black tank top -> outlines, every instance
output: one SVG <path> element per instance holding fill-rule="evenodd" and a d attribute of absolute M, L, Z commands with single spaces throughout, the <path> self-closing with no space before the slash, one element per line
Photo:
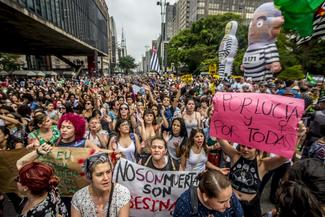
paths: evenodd
<path fill-rule="evenodd" d="M 63 143 L 62 141 L 60 142 L 59 143 L 57 146 L 62 147 L 71 147 L 84 148 L 86 143 L 86 139 L 80 139 L 82 140 L 78 140 L 68 143 Z"/>
<path fill-rule="evenodd" d="M 244 157 L 240 157 L 240 159 L 234 164 L 230 170 L 229 177 L 232 183 L 232 187 L 236 190 L 243 193 L 252 194 L 256 194 L 258 191 L 261 181 L 259 177 L 257 162 L 257 159 L 251 160 L 245 159 Z"/>
<path fill-rule="evenodd" d="M 144 165 L 145 166 L 156 170 L 165 171 L 177 171 L 177 170 L 171 157 L 167 156 L 168 161 L 165 167 L 163 168 L 156 168 L 153 163 L 152 160 L 152 156 L 149 156 L 149 157 L 146 161 Z"/>

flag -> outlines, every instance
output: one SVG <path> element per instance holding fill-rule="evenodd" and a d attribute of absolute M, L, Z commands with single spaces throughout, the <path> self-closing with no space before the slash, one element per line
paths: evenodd
<path fill-rule="evenodd" d="M 157 52 L 156 48 L 153 48 L 152 51 L 152 55 L 150 61 L 150 69 L 151 71 L 155 71 L 159 73 L 160 71 L 160 67 L 158 58 L 157 53 Z"/>
<path fill-rule="evenodd" d="M 306 79 L 309 83 L 313 85 L 317 83 L 317 82 L 313 77 L 313 76 L 308 73 L 310 72 L 307 72 Z"/>

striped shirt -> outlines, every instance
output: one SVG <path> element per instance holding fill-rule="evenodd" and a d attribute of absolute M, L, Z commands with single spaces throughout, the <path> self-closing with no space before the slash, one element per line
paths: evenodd
<path fill-rule="evenodd" d="M 302 37 L 297 37 L 297 45 L 301 45 L 311 40 L 311 39 L 318 38 L 325 40 L 325 15 L 323 16 L 317 15 L 314 20 L 313 25 L 313 34 L 310 36 L 305 37 L 301 38 Z"/>
<path fill-rule="evenodd" d="M 236 55 L 237 50 L 238 46 L 238 42 L 236 37 L 232 35 L 227 35 L 229 36 L 224 37 L 220 44 L 219 49 L 219 74 L 221 77 L 222 78 L 229 76 L 232 74 L 232 67 L 235 55 Z"/>
<path fill-rule="evenodd" d="M 248 48 L 245 53 L 243 59 L 244 75 L 247 79 L 247 77 L 251 77 L 254 82 L 259 81 L 266 80 L 273 77 L 273 74 L 271 70 L 267 69 L 267 65 L 268 65 L 275 62 L 279 62 L 279 57 L 278 50 L 274 42 L 269 44 L 266 44 L 265 46 L 258 48 L 252 48 L 251 45 Z"/>

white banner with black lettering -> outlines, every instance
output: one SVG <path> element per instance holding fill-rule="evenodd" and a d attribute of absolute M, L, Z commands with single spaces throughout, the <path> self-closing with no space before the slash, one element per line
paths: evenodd
<path fill-rule="evenodd" d="M 188 172 L 190 171 L 182 172 L 159 171 L 148 168 L 123 159 L 120 159 L 116 165 L 113 176 L 113 181 L 121 184 L 129 189 L 131 194 L 131 200 L 130 207 L 131 205 L 130 217 L 133 217 L 171 216 L 175 206 L 177 198 L 186 190 L 188 189 L 191 184 L 197 185 L 198 181 L 196 180 L 197 172 Z"/>

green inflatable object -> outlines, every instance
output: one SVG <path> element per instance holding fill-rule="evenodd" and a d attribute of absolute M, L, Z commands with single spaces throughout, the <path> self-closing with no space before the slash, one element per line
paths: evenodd
<path fill-rule="evenodd" d="M 285 29 L 292 30 L 296 31 L 302 37 L 310 36 L 313 32 L 313 24 L 314 14 L 324 1 L 325 0 L 274 0 L 274 3 L 277 8 L 281 10 L 282 14 L 284 17 L 285 22 L 283 26 Z"/>

